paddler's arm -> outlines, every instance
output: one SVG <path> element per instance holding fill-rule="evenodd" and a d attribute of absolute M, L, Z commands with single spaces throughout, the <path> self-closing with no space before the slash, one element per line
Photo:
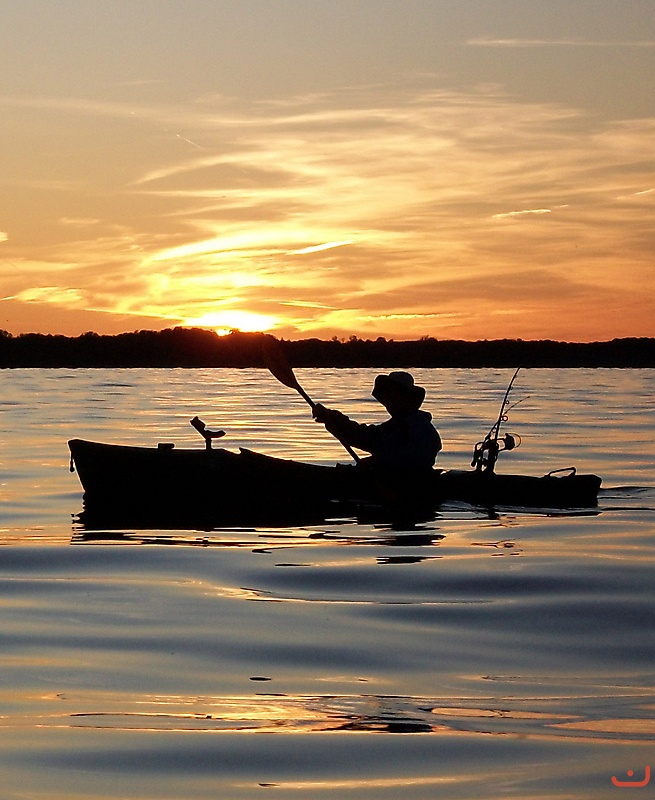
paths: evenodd
<path fill-rule="evenodd" d="M 343 442 L 368 452 L 374 447 L 375 426 L 358 423 L 352 420 L 340 411 L 326 408 L 318 403 L 314 408 L 313 415 L 317 422 L 324 424 L 327 431 Z"/>

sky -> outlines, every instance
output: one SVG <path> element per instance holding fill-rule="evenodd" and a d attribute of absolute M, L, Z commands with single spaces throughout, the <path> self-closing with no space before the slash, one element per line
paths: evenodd
<path fill-rule="evenodd" d="M 0 330 L 74 335 L 200 325 L 218 330 L 268 330 L 284 338 L 392 338 L 609 340 L 618 337 L 655 335 L 655 2 L 649 0 L 198 0 L 0 0 Z"/>

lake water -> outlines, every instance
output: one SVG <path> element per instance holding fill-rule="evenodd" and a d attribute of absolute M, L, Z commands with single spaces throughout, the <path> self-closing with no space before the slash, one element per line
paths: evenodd
<path fill-rule="evenodd" d="M 655 796 L 655 774 L 649 788 L 626 792 L 655 769 L 655 614 L 653 568 L 655 564 L 655 370 L 534 370 L 524 369 L 515 384 L 507 430 L 521 435 L 522 447 L 501 457 L 498 471 L 538 474 L 569 465 L 604 477 L 598 509 L 547 514 L 507 508 L 492 513 L 464 505 L 446 505 L 429 521 L 408 531 L 342 517 L 304 528 L 86 531 L 75 516 L 82 510 L 82 487 L 68 468 L 67 439 L 77 437 L 120 443 L 204 446 L 187 421 L 195 415 L 228 432 L 221 444 L 328 464 L 349 456 L 311 417 L 301 398 L 261 370 L 4 370 L 0 375 L 0 795 L 5 800 L 103 798 L 277 798 L 307 800 L 454 798 L 602 798 Z M 439 466 L 466 468 L 474 446 L 495 421 L 511 370 L 414 370 L 445 443 Z M 297 370 L 298 379 L 311 396 L 365 421 L 382 421 L 385 412 L 368 396 L 376 370 Z"/>

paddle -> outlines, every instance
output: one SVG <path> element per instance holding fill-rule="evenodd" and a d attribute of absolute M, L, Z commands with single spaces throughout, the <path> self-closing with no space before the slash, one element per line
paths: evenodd
<path fill-rule="evenodd" d="M 297 391 L 308 404 L 313 411 L 317 405 L 303 389 L 296 378 L 292 368 L 288 361 L 278 340 L 270 334 L 265 334 L 262 341 L 262 354 L 264 363 L 274 377 L 282 384 Z M 336 436 L 335 437 L 357 463 L 361 460 L 351 447 Z"/>

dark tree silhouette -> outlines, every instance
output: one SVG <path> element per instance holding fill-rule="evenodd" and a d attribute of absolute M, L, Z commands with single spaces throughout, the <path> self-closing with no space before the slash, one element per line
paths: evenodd
<path fill-rule="evenodd" d="M 372 340 L 352 336 L 346 340 L 334 338 L 328 341 L 314 338 L 294 341 L 282 340 L 282 345 L 291 364 L 302 367 L 373 367 L 377 368 L 420 367 L 603 367 L 634 368 L 655 367 L 655 338 L 626 338 L 590 343 L 573 343 L 548 340 L 533 341 L 503 339 L 478 341 L 442 340 L 427 336 L 417 340 L 405 341 L 388 340 L 382 337 Z M 93 367 L 121 368 L 138 367 L 262 367 L 261 334 L 234 331 L 223 337 L 210 330 L 179 327 L 160 331 L 139 331 L 111 336 L 88 332 L 76 337 L 30 333 L 15 336 L 0 329 L 0 368 L 20 367 L 70 368 Z"/>

